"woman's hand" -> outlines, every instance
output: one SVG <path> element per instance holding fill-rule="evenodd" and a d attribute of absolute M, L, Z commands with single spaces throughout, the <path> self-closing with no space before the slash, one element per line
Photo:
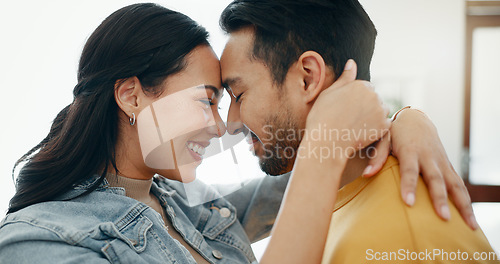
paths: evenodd
<path fill-rule="evenodd" d="M 316 100 L 308 115 L 306 123 L 306 132 L 312 135 L 315 131 L 324 146 L 331 146 L 333 141 L 336 147 L 332 150 L 334 154 L 342 154 L 349 158 L 358 150 L 362 149 L 377 141 L 381 138 L 388 132 L 392 122 L 387 117 L 389 111 L 380 98 L 374 91 L 374 89 L 370 82 L 355 80 L 357 72 L 357 68 L 356 64 L 353 60 L 349 60 L 346 65 L 343 73 L 333 85 L 322 91 Z M 344 153 L 336 153 L 340 151 Z"/>
<path fill-rule="evenodd" d="M 376 155 L 371 161 L 364 173 L 365 177 L 373 176 L 382 168 L 391 150 L 392 142 L 392 152 L 398 159 L 400 163 L 401 179 L 401 194 L 404 201 L 410 206 L 414 205 L 417 180 L 420 174 L 428 186 L 429 191 L 436 212 L 441 218 L 448 220 L 450 216 L 447 200 L 449 194 L 466 223 L 473 229 L 477 229 L 478 225 L 474 217 L 469 194 L 462 180 L 455 171 L 449 161 L 436 129 L 430 119 L 420 111 L 411 109 L 405 109 L 399 113 L 391 128 L 390 138 L 388 135 L 376 145 L 377 150 Z"/>

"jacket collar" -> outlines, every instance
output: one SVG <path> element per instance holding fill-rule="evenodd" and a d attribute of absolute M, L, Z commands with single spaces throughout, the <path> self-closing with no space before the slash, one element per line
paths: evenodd
<path fill-rule="evenodd" d="M 72 189 L 57 197 L 53 200 L 70 200 L 82 195 L 84 193 L 99 181 L 101 176 L 97 174 L 95 174 L 88 179 L 79 184 L 74 185 Z M 104 179 L 99 185 L 96 189 L 96 191 L 102 191 L 109 192 L 125 196 L 125 189 L 120 187 L 110 187 L 109 183 L 105 177 Z"/>

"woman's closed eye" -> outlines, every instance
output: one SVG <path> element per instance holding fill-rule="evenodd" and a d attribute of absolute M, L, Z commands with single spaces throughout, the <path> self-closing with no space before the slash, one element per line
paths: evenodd
<path fill-rule="evenodd" d="M 212 106 L 217 105 L 217 109 L 219 110 L 223 110 L 222 109 L 219 105 L 218 107 L 218 102 L 217 104 L 212 101 L 214 100 L 207 98 L 199 100 L 203 105 L 204 108 L 207 109 L 211 107 Z"/>
<path fill-rule="evenodd" d="M 205 99 L 200 99 L 199 101 L 204 104 L 204 108 L 206 109 L 211 108 L 209 107 L 215 105 L 212 101 L 212 99 L 208 98 L 203 98 Z"/>

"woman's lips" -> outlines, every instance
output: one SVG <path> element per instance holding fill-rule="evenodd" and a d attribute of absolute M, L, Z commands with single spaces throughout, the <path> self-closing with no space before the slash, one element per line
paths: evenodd
<path fill-rule="evenodd" d="M 196 161 L 200 161 L 204 158 L 202 156 L 204 155 L 206 147 L 211 143 L 207 141 L 206 142 L 188 141 L 186 144 L 186 149 L 187 147 L 188 151 L 194 159 Z"/>

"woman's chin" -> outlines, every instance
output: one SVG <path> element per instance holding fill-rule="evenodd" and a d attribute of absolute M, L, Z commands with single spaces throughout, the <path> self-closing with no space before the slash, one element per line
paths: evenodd
<path fill-rule="evenodd" d="M 181 179 L 180 181 L 184 183 L 189 183 L 195 180 L 196 178 L 196 170 L 199 165 L 200 165 L 201 161 L 199 162 L 195 162 L 188 164 L 179 166 L 180 178 Z"/>

